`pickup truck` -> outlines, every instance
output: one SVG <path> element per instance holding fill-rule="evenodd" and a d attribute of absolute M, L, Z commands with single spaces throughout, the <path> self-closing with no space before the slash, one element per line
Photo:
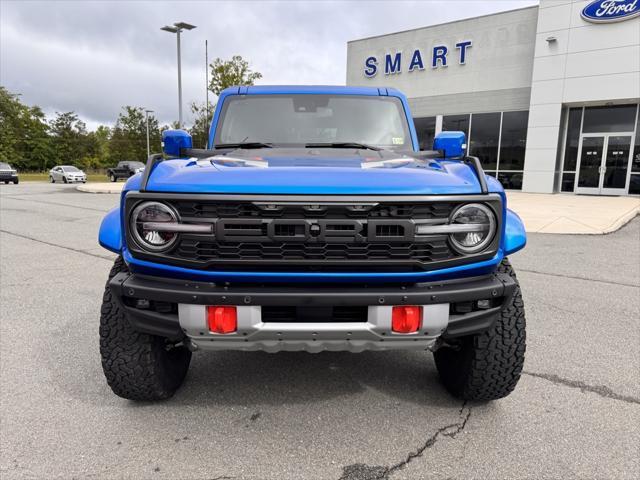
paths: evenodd
<path fill-rule="evenodd" d="M 144 171 L 145 166 L 142 162 L 134 161 L 120 161 L 116 167 L 110 168 L 107 171 L 107 175 L 111 182 L 115 182 L 120 178 L 127 179 L 136 174 Z"/>
<path fill-rule="evenodd" d="M 525 353 L 525 313 L 518 279 L 507 257 L 526 246 L 525 230 L 519 217 L 507 207 L 506 195 L 498 180 L 484 173 L 477 158 L 467 156 L 464 132 L 440 132 L 431 151 L 421 151 L 406 97 L 395 89 L 355 87 L 254 86 L 228 88 L 221 93 L 211 125 L 207 149 L 194 149 L 187 131 L 170 130 L 163 132 L 163 154 L 150 155 L 144 174 L 136 174 L 126 182 L 118 206 L 108 213 L 100 226 L 99 244 L 118 255 L 105 287 L 100 320 L 100 352 L 106 381 L 115 394 L 128 399 L 144 401 L 170 398 L 184 381 L 193 352 L 230 350 L 275 352 L 298 351 L 432 350 L 442 384 L 454 397 L 485 402 L 509 395 L 520 379 Z"/>

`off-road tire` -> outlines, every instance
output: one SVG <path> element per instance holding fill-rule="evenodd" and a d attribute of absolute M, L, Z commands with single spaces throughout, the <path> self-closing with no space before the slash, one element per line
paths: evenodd
<path fill-rule="evenodd" d="M 15 180 L 12 182 L 16 185 L 19 184 L 19 180 Z"/>
<path fill-rule="evenodd" d="M 109 176 L 111 182 L 114 183 L 117 181 L 117 177 L 113 174 L 110 174 L 110 178 Z"/>
<path fill-rule="evenodd" d="M 461 338 L 450 341 L 451 345 L 440 348 L 434 354 L 435 362 L 442 382 L 447 390 L 455 396 L 466 400 L 483 401 L 495 400 L 506 396 L 513 391 L 520 378 L 524 362 L 526 337 L 524 306 L 519 285 L 514 270 L 506 257 L 498 267 L 497 271 L 511 276 L 516 282 L 517 287 L 509 303 L 503 310 L 492 328 L 482 333 Z"/>
<path fill-rule="evenodd" d="M 126 399 L 141 401 L 152 401 L 166 399 L 172 396 L 184 381 L 191 358 L 191 352 L 183 346 L 173 346 L 165 338 L 138 332 L 133 329 L 107 286 L 104 293 L 100 321 L 100 350 L 103 370 L 108 384 L 115 394 Z M 122 258 L 118 256 L 109 275 L 109 280 L 117 274 L 128 270 Z"/>

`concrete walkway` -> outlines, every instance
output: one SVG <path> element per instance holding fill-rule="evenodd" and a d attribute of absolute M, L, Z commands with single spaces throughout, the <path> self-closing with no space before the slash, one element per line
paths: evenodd
<path fill-rule="evenodd" d="M 509 191 L 507 195 L 509 208 L 515 211 L 522 219 L 528 233 L 574 234 L 604 234 L 616 231 L 640 213 L 640 198 L 634 197 L 616 197 L 594 196 L 562 194 L 538 194 Z M 114 183 L 90 183 L 79 185 L 77 189 L 84 192 L 97 193 L 120 193 L 124 185 L 124 181 Z"/>
<path fill-rule="evenodd" d="M 540 194 L 509 191 L 507 195 L 508 199 L 508 207 L 520 215 L 524 223 L 527 232 L 562 234 L 604 234 L 616 231 L 640 213 L 640 198 L 634 197 L 617 197 L 564 194 Z"/>

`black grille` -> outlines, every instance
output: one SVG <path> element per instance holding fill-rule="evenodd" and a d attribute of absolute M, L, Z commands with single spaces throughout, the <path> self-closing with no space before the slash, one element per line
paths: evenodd
<path fill-rule="evenodd" d="M 386 204 L 342 206 L 314 205 L 270 205 L 266 203 L 258 205 L 250 202 L 242 203 L 179 201 L 175 201 L 171 203 L 182 218 L 326 218 L 377 218 L 447 219 L 454 205 L 449 202 L 425 204 Z"/>
<path fill-rule="evenodd" d="M 281 242 L 267 243 L 231 242 L 219 243 L 210 241 L 188 240 L 181 240 L 176 252 L 179 257 L 194 260 L 313 260 L 395 260 L 429 262 L 446 260 L 453 255 L 444 237 L 427 243 L 365 243 L 361 244 L 345 243 L 307 243 Z"/>
<path fill-rule="evenodd" d="M 416 222 L 431 224 L 445 224 L 455 208 L 470 201 L 484 201 L 493 203 L 499 212 L 499 198 L 485 199 L 454 197 L 440 201 L 400 200 L 396 197 L 385 201 L 384 197 L 365 197 L 361 200 L 353 197 L 336 197 L 330 198 L 298 196 L 290 200 L 260 197 L 232 200 L 181 195 L 150 194 L 139 197 L 156 199 L 170 204 L 177 212 L 182 222 L 213 223 L 212 234 L 180 234 L 178 242 L 171 250 L 156 254 L 132 247 L 132 254 L 146 259 L 192 268 L 226 271 L 268 271 L 356 272 L 365 271 L 396 272 L 420 271 L 451 266 L 491 257 L 497 248 L 499 237 L 495 239 L 487 251 L 468 256 L 460 255 L 450 247 L 447 235 L 416 236 Z M 127 200 L 129 212 L 140 198 L 132 197 Z"/>

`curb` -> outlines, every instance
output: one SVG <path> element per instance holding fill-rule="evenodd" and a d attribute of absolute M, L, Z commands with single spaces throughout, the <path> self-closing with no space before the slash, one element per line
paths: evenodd
<path fill-rule="evenodd" d="M 83 184 L 76 187 L 77 190 L 85 193 L 104 194 L 120 194 L 124 186 L 124 183 L 86 183 L 88 184 Z"/>

